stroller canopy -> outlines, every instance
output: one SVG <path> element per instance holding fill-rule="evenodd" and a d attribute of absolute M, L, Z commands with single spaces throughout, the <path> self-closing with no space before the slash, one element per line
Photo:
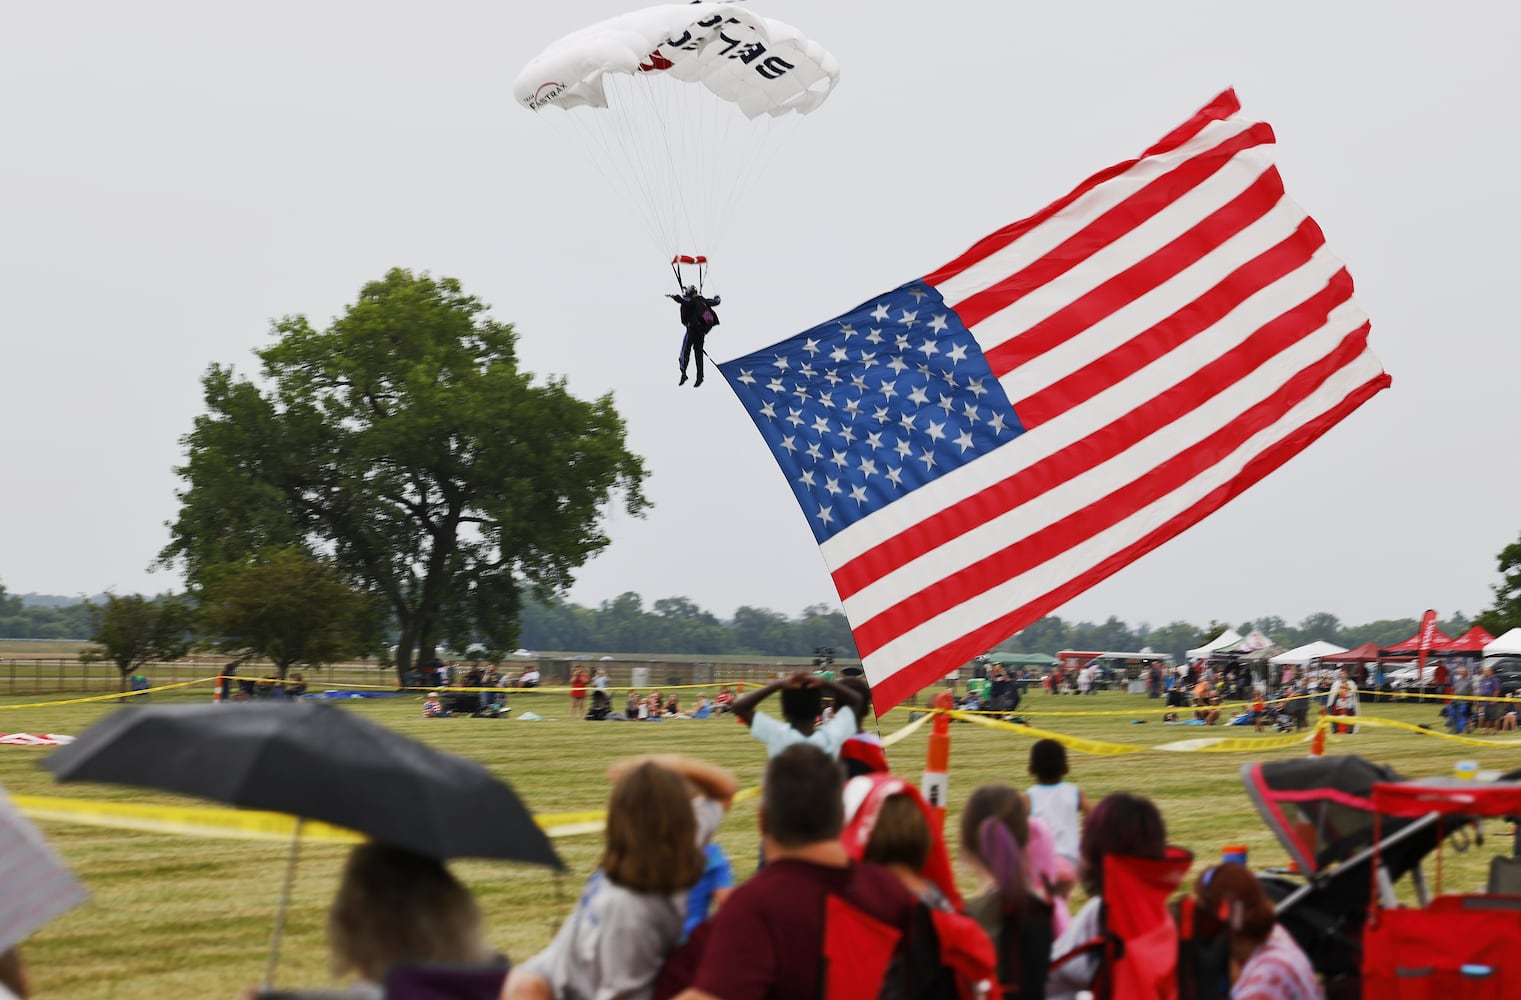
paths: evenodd
<path fill-rule="evenodd" d="M 1376 784 L 1403 782 L 1401 774 L 1352 754 L 1244 764 L 1241 779 L 1254 806 L 1302 873 L 1313 876 L 1372 846 L 1377 808 L 1373 797 Z M 1416 834 L 1392 846 L 1381 858 L 1391 878 L 1398 879 L 1435 848 L 1440 837 L 1453 833 L 1471 819 L 1471 810 L 1456 808 L 1451 812 L 1464 814 L 1465 822 L 1447 823 L 1441 832 L 1434 828 Z M 1383 823 L 1382 836 L 1387 839 L 1433 809 L 1427 808 Z"/>

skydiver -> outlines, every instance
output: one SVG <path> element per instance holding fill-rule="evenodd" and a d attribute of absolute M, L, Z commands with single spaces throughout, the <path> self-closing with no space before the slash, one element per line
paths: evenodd
<path fill-rule="evenodd" d="M 685 331 L 679 357 L 681 375 L 678 385 L 684 385 L 688 380 L 688 364 L 690 356 L 695 352 L 697 374 L 694 387 L 702 386 L 704 378 L 704 340 L 709 331 L 720 322 L 714 308 L 721 303 L 721 296 L 704 297 L 695 285 L 689 285 L 682 295 L 667 294 L 668 297 L 680 304 L 680 319 Z"/>

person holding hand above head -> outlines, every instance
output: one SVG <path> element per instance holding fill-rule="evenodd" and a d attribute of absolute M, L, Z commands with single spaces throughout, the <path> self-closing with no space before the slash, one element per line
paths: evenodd
<path fill-rule="evenodd" d="M 644 1000 L 652 995 L 655 979 L 670 952 L 681 940 L 691 888 L 700 880 L 706 864 L 705 849 L 740 785 L 727 770 L 691 758 L 666 753 L 619 762 L 608 771 L 614 783 L 608 805 L 604 850 L 598 867 L 582 890 L 576 906 L 548 947 L 511 971 L 502 1000 L 621 998 Z"/>
<path fill-rule="evenodd" d="M 839 682 L 824 679 L 806 671 L 799 671 L 788 677 L 776 680 L 734 701 L 733 711 L 750 730 L 752 736 L 766 744 L 770 758 L 794 743 L 808 743 L 818 747 L 832 758 L 838 759 L 841 745 L 856 732 L 858 719 L 864 710 L 864 700 L 858 691 Z M 781 694 L 782 722 L 759 709 L 759 704 L 779 690 Z M 821 726 L 817 723 L 823 707 L 823 696 L 827 693 L 834 698 L 837 709 L 832 718 Z"/>

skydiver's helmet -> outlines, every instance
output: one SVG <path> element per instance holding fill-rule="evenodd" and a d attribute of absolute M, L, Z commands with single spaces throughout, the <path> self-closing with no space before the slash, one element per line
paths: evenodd
<path fill-rule="evenodd" d="M 694 285 L 689 285 L 684 292 L 688 296 L 694 296 L 698 295 L 698 288 Z"/>

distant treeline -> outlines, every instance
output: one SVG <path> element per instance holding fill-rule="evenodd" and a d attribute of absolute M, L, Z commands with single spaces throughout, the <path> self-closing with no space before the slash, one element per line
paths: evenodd
<path fill-rule="evenodd" d="M 542 602 L 525 594 L 521 615 L 520 648 L 593 653 L 808 656 L 817 648 L 832 647 L 837 658 L 852 659 L 858 655 L 845 618 L 838 606 L 812 605 L 793 616 L 763 608 L 740 607 L 731 619 L 722 619 L 685 597 L 660 598 L 646 608 L 642 596 L 629 592 L 591 608 L 563 601 Z M 1068 622 L 1057 616 L 1044 617 L 996 648 L 1004 651 L 1053 654 L 1062 649 L 1132 651 L 1147 649 L 1182 659 L 1185 652 L 1232 626 L 1244 635 L 1256 627 L 1285 649 L 1320 639 L 1350 648 L 1369 641 L 1388 647 L 1413 635 L 1419 624 L 1416 618 L 1377 621 L 1363 625 L 1347 625 L 1327 612 L 1306 616 L 1296 627 L 1272 616 L 1232 625 L 1215 621 L 1202 626 L 1178 620 L 1157 628 L 1144 623 L 1133 627 L 1113 616 L 1101 623 Z M 0 638 L 88 640 L 91 630 L 88 601 L 67 604 L 8 594 L 0 584 Z M 1459 634 L 1472 624 L 1461 611 L 1440 626 L 1451 635 Z"/>

